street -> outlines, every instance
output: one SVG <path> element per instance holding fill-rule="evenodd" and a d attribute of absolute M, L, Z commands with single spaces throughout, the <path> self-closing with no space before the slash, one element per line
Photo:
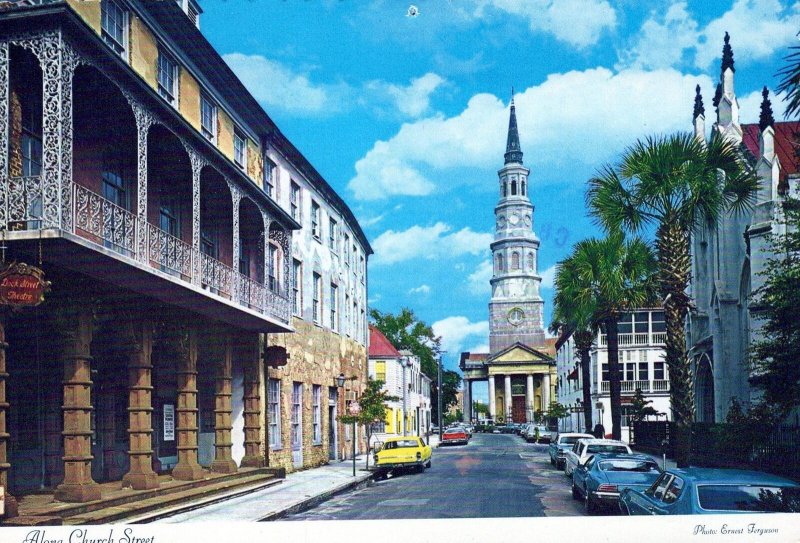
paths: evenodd
<path fill-rule="evenodd" d="M 469 444 L 464 446 L 447 446 L 434 449 L 431 468 L 422 473 L 404 473 L 376 483 L 366 488 L 342 494 L 306 512 L 287 517 L 283 520 L 396 519 L 522 517 L 584 515 L 581 504 L 572 500 L 567 479 L 550 465 L 546 445 L 528 444 L 520 436 L 503 434 L 475 434 Z"/>

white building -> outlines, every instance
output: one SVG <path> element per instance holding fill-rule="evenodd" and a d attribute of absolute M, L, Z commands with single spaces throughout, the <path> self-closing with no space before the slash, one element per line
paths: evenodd
<path fill-rule="evenodd" d="M 642 309 L 634 312 L 623 314 L 619 322 L 619 359 L 621 374 L 622 424 L 622 439 L 629 442 L 630 430 L 630 418 L 633 413 L 631 402 L 637 388 L 641 389 L 645 398 L 652 401 L 651 406 L 670 421 L 669 384 L 667 370 L 664 360 L 664 343 L 666 336 L 663 309 Z M 559 422 L 560 431 L 585 431 L 582 381 L 578 355 L 570 334 L 559 338 L 557 345 L 557 395 L 559 403 L 570 408 L 573 413 Z M 591 396 L 592 424 L 602 423 L 607 435 L 612 430 L 609 381 L 607 336 L 599 331 L 591 351 Z"/>

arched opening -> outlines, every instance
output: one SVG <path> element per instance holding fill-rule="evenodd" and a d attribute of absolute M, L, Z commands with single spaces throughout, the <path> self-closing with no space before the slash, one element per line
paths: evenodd
<path fill-rule="evenodd" d="M 128 256 L 133 256 L 136 250 L 135 237 L 135 220 L 137 212 L 137 128 L 131 107 L 117 87 L 106 77 L 95 68 L 80 66 L 75 73 L 73 81 L 73 135 L 73 180 L 75 184 L 76 232 L 80 235 Z"/>
<path fill-rule="evenodd" d="M 263 307 L 263 298 L 259 293 L 263 290 L 264 278 L 264 243 L 265 235 L 263 217 L 260 210 L 250 198 L 242 198 L 240 205 L 240 233 L 238 263 L 237 268 L 241 278 L 240 302 L 251 307 Z"/>
<path fill-rule="evenodd" d="M 534 269 L 534 255 L 531 251 L 531 253 L 528 253 L 527 263 L 527 267 L 528 271 L 533 271 Z"/>
<path fill-rule="evenodd" d="M 504 258 L 502 254 L 498 253 L 496 257 L 496 263 L 497 261 L 496 267 L 498 272 L 503 272 L 504 270 Z"/>
<path fill-rule="evenodd" d="M 511 194 L 512 196 L 517 195 L 517 183 L 515 178 L 511 183 Z"/>
<path fill-rule="evenodd" d="M 148 134 L 148 197 L 149 261 L 162 271 L 188 280 L 191 276 L 192 205 L 192 170 L 188 154 L 178 138 L 171 132 L 161 125 L 153 125 Z"/>
<path fill-rule="evenodd" d="M 507 184 L 504 180 L 501 184 L 501 188 L 502 196 L 503 198 L 507 197 Z"/>
<path fill-rule="evenodd" d="M 708 353 L 703 353 L 697 361 L 696 372 L 696 410 L 697 418 L 698 422 L 711 423 L 715 422 L 714 389 L 713 373 L 711 359 Z"/>
<path fill-rule="evenodd" d="M 520 268 L 520 254 L 516 251 L 512 253 L 511 268 L 511 270 L 519 270 Z"/>
<path fill-rule="evenodd" d="M 526 183 L 523 179 L 523 181 L 521 181 L 521 194 L 522 196 L 526 196 Z"/>
<path fill-rule="evenodd" d="M 232 232 L 233 222 L 233 208 L 231 192 L 225 179 L 212 167 L 206 166 L 201 170 L 200 217 L 201 283 L 203 287 L 217 294 L 230 297 L 231 291 L 231 279 L 229 271 L 233 266 L 233 236 Z"/>

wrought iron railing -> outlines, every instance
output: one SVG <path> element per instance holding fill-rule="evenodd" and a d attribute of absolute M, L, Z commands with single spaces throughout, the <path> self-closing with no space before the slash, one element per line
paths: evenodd
<path fill-rule="evenodd" d="M 636 380 L 634 381 L 621 381 L 621 393 L 634 393 L 638 388 L 644 393 L 669 392 L 669 380 Z M 602 381 L 600 393 L 610 393 L 610 381 Z"/>
<path fill-rule="evenodd" d="M 242 305 L 261 311 L 262 311 L 265 305 L 265 299 L 266 289 L 264 285 L 240 273 L 235 274 L 236 286 L 236 290 L 238 297 L 238 302 Z"/>
<path fill-rule="evenodd" d="M 148 259 L 158 265 L 164 272 L 176 274 L 185 279 L 191 279 L 193 250 L 191 246 L 178 238 L 167 233 L 154 225 L 147 224 L 148 240 Z"/>
<path fill-rule="evenodd" d="M 100 244 L 129 256 L 134 256 L 136 248 L 136 216 L 129 211 L 113 203 L 85 187 L 75 184 L 74 189 L 75 221 L 75 228 L 84 234 L 100 240 Z"/>
<path fill-rule="evenodd" d="M 624 333 L 618 334 L 618 346 L 639 346 L 657 344 L 664 344 L 666 340 L 666 333 L 662 332 L 655 332 L 651 334 L 645 333 Z M 608 338 L 606 334 L 601 334 L 600 339 L 600 346 L 608 346 Z"/>
<path fill-rule="evenodd" d="M 22 177 L 9 177 L 8 204 L 8 220 L 10 229 L 16 229 L 39 228 L 38 222 L 42 217 L 43 190 L 41 176 L 26 176 Z M 29 221 L 37 221 L 37 225 L 28 227 L 25 223 Z"/>
<path fill-rule="evenodd" d="M 228 298 L 232 298 L 232 279 L 234 270 L 220 261 L 205 254 L 201 254 L 201 283 L 203 287 L 208 289 L 215 293 Z"/>

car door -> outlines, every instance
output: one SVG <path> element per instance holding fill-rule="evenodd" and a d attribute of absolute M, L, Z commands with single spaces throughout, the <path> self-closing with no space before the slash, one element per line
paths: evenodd
<path fill-rule="evenodd" d="M 590 470 L 594 463 L 595 457 L 593 456 L 589 456 L 584 464 L 578 463 L 573 472 L 573 484 L 583 492 L 587 485 L 586 481 Z"/>
<path fill-rule="evenodd" d="M 645 492 L 641 493 L 628 491 L 628 509 L 631 515 L 650 515 L 663 514 L 659 512 L 663 507 L 662 499 L 669 486 L 674 476 L 669 473 L 663 473 Z"/>
<path fill-rule="evenodd" d="M 652 514 L 659 515 L 668 515 L 677 514 L 680 506 L 680 499 L 684 492 L 685 486 L 685 480 L 675 475 L 670 481 L 660 499 L 654 500 Z"/>

